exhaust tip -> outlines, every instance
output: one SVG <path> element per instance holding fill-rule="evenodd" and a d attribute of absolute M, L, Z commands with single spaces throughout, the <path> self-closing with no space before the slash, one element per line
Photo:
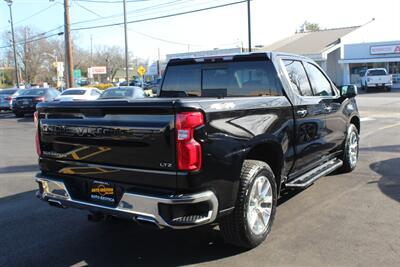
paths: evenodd
<path fill-rule="evenodd" d="M 48 199 L 48 202 L 50 206 L 64 209 L 67 207 L 63 206 L 61 202 L 56 200 L 50 199 Z"/>

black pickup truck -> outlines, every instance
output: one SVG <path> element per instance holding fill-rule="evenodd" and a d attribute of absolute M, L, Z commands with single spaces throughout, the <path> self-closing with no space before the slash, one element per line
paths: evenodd
<path fill-rule="evenodd" d="M 39 103 L 35 115 L 37 128 L 36 145 L 41 170 L 36 177 L 39 187 L 37 194 L 39 198 L 57 207 L 73 207 L 87 210 L 93 219 L 113 216 L 120 217 L 163 228 L 183 229 L 216 222 L 227 243 L 250 248 L 259 245 L 270 232 L 281 190 L 305 188 L 321 177 L 334 171 L 352 171 L 357 163 L 360 126 L 360 120 L 355 99 L 356 86 L 344 86 L 339 90 L 314 61 L 304 57 L 274 52 L 231 55 L 206 58 L 174 59 L 168 63 L 157 97 L 137 100 L 102 100 L 83 102 Z"/>

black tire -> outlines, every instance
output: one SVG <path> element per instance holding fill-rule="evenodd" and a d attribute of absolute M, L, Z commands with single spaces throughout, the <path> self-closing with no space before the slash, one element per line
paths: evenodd
<path fill-rule="evenodd" d="M 350 124 L 349 128 L 348 128 L 342 156 L 340 157 L 343 162 L 342 166 L 339 170 L 339 172 L 344 173 L 350 172 L 354 170 L 356 167 L 357 162 L 356 160 L 355 164 L 351 162 L 350 157 L 350 147 L 351 137 L 354 133 L 357 139 L 357 155 L 356 159 L 358 160 L 359 148 L 359 134 L 357 129 L 355 125 L 354 124 Z"/>
<path fill-rule="evenodd" d="M 238 193 L 235 207 L 232 213 L 221 218 L 220 223 L 220 229 L 226 243 L 245 248 L 253 248 L 259 245 L 267 238 L 272 226 L 275 214 L 277 202 L 277 188 L 274 174 L 268 164 L 264 162 L 255 160 L 245 160 L 242 167 Z M 267 178 L 272 190 L 272 202 L 270 216 L 265 230 L 261 234 L 256 235 L 252 232 L 247 223 L 247 209 L 249 202 L 251 190 L 256 178 L 263 176 Z"/>
<path fill-rule="evenodd" d="M 24 117 L 24 113 L 20 112 L 15 112 L 15 116 L 18 118 Z"/>
<path fill-rule="evenodd" d="M 387 92 L 391 92 L 391 89 L 393 89 L 389 86 L 387 86 L 386 89 Z"/>

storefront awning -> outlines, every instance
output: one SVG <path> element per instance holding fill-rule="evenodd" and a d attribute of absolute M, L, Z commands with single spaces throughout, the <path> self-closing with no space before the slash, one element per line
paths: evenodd
<path fill-rule="evenodd" d="M 396 57 L 392 57 L 374 58 L 354 59 L 342 59 L 338 60 L 339 65 L 340 64 L 353 63 L 370 63 L 389 62 L 400 62 L 400 56 Z"/>

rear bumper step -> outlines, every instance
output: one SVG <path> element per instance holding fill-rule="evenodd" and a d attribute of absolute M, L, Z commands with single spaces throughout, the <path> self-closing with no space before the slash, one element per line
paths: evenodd
<path fill-rule="evenodd" d="M 314 169 L 313 169 L 290 182 L 286 183 L 286 187 L 293 188 L 302 188 L 307 187 L 313 183 L 320 178 L 332 172 L 337 169 L 343 165 L 343 162 L 339 159 L 333 159 L 329 161 L 328 161 Z"/>
<path fill-rule="evenodd" d="M 211 190 L 193 194 L 171 195 L 161 197 L 157 196 L 145 195 L 125 192 L 119 202 L 115 207 L 111 207 L 77 200 L 72 198 L 66 186 L 63 181 L 44 177 L 40 174 L 37 174 L 36 181 L 39 185 L 39 189 L 37 193 L 38 198 L 47 202 L 53 206 L 64 208 L 70 207 L 88 210 L 90 211 L 101 212 L 105 214 L 132 219 L 136 221 L 152 223 L 158 226 L 159 228 L 168 227 L 175 229 L 184 229 L 210 223 L 216 219 L 218 211 L 218 201 L 215 195 Z M 165 215 L 160 207 L 160 206 L 167 206 L 171 209 L 180 209 L 177 213 L 180 217 L 171 218 L 171 214 Z M 197 208 L 189 209 L 202 204 L 203 211 L 196 214 Z M 207 207 L 205 211 L 203 207 Z"/>

